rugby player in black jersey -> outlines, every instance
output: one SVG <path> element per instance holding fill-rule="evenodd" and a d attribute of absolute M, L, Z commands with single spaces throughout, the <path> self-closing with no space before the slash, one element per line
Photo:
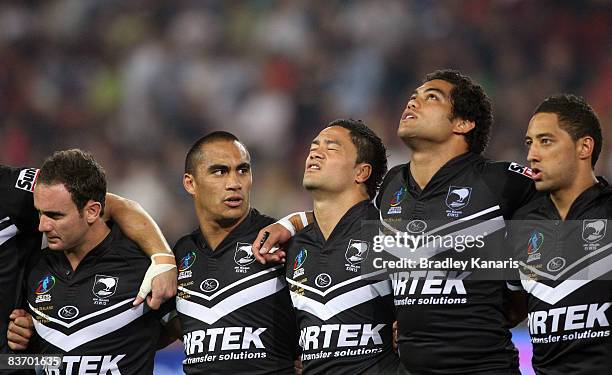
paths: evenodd
<path fill-rule="evenodd" d="M 133 306 L 136 291 L 150 264 L 148 257 L 113 224 L 107 225 L 102 218 L 105 206 L 106 182 L 104 171 L 90 154 L 74 149 L 55 153 L 42 165 L 34 191 L 34 204 L 40 216 L 39 230 L 46 235 L 48 245 L 27 275 L 26 288 L 28 309 L 34 318 L 34 324 L 39 340 L 38 350 L 43 354 L 59 354 L 63 356 L 63 368 L 45 371 L 49 374 L 105 373 L 124 374 L 144 374 L 153 372 L 153 361 L 160 329 L 160 312 L 154 312 L 143 305 Z"/>
<path fill-rule="evenodd" d="M 12 330 L 5 334 L 0 335 L 0 354 L 8 353 L 7 336 L 13 350 L 22 350 L 26 348 L 32 325 L 31 318 L 22 310 L 12 311 L 23 305 L 21 289 L 27 261 L 36 258 L 41 248 L 41 235 L 38 231 L 38 214 L 34 208 L 32 192 L 39 170 L 35 168 L 16 168 L 0 164 L 0 285 L 4 285 L 0 291 L 0 332 L 6 332 L 10 320 Z M 105 221 L 111 219 L 150 256 L 157 254 L 172 254 L 168 245 L 156 224 L 146 212 L 135 202 L 107 193 L 104 216 Z M 143 281 L 136 303 L 141 303 L 145 297 L 150 307 L 158 309 L 162 303 L 176 294 L 176 267 L 153 277 L 149 277 Z M 174 264 L 174 258 L 165 256 L 155 256 L 150 276 L 154 276 L 156 272 L 161 270 L 160 265 L 165 263 Z M 147 298 L 148 291 L 152 288 L 152 295 Z"/>
<path fill-rule="evenodd" d="M 466 252 L 464 246 L 425 244 L 411 249 L 400 246 L 385 249 L 400 260 L 406 257 L 415 260 L 414 256 L 425 261 L 443 261 L 457 257 L 467 262 L 482 255 L 495 259 L 503 257 L 504 219 L 510 219 L 515 210 L 529 201 L 535 192 L 529 169 L 515 163 L 491 162 L 480 155 L 486 147 L 493 118 L 490 100 L 479 85 L 457 71 L 445 70 L 431 73 L 411 96 L 400 120 L 398 134 L 411 151 L 411 162 L 392 168 L 385 177 L 376 200 L 382 225 L 386 230 L 403 235 L 426 238 L 433 232 L 436 238 L 450 238 L 454 241 L 467 235 L 480 240 Z M 518 374 L 518 353 L 512 343 L 509 328 L 524 317 L 518 293 L 511 294 L 506 288 L 502 273 L 446 268 L 413 271 L 401 267 L 388 270 L 393 282 L 399 334 L 399 357 L 408 371 L 415 374 Z M 254 243 L 255 253 L 266 253 L 270 246 L 287 240 L 290 231 L 280 229 L 284 226 L 277 224 L 263 230 L 270 232 L 269 241 L 259 250 L 260 235 Z"/>
<path fill-rule="evenodd" d="M 533 349 L 532 363 L 537 374 L 549 375 L 572 374 L 612 374 L 612 335 L 610 325 L 612 317 L 612 233 L 607 228 L 608 220 L 612 218 L 612 189 L 603 178 L 596 178 L 593 170 L 602 148 L 602 136 L 599 121 L 593 110 L 584 100 L 573 95 L 557 95 L 548 98 L 539 105 L 529 123 L 525 139 L 536 188 L 546 194 L 518 210 L 510 226 L 508 244 L 515 252 L 515 258 L 520 260 L 520 282 L 510 284 L 528 292 L 528 323 Z"/>
<path fill-rule="evenodd" d="M 192 196 L 199 225 L 198 229 L 180 239 L 174 248 L 179 264 L 178 282 L 179 290 L 176 300 L 178 316 L 168 324 L 167 342 L 180 337 L 183 341 L 186 357 L 182 365 L 186 374 L 205 373 L 260 374 L 293 374 L 297 345 L 297 330 L 282 263 L 263 265 L 255 261 L 250 244 L 255 238 L 259 230 L 275 221 L 250 206 L 252 180 L 250 156 L 244 145 L 232 134 L 220 131 L 203 137 L 194 144 L 186 156 L 183 184 L 187 192 Z"/>
<path fill-rule="evenodd" d="M 305 165 L 303 185 L 312 195 L 315 221 L 296 234 L 287 250 L 287 258 L 291 260 L 285 268 L 300 331 L 301 357 L 305 374 L 396 374 L 399 361 L 392 344 L 392 328 L 395 317 L 390 281 L 383 271 L 368 267 L 368 260 L 375 255 L 372 249 L 374 232 L 362 226 L 365 220 L 377 220 L 377 210 L 370 202 L 386 170 L 386 150 L 380 139 L 362 122 L 351 120 L 337 120 L 330 123 L 313 141 Z"/>

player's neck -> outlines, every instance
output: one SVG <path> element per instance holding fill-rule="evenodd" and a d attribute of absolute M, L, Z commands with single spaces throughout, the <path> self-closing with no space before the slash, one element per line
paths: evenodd
<path fill-rule="evenodd" d="M 237 220 L 220 221 L 203 217 L 199 219 L 200 229 L 210 248 L 214 251 L 221 243 L 246 217 L 249 211 L 247 209 L 247 213 Z"/>
<path fill-rule="evenodd" d="M 102 219 L 98 219 L 90 226 L 81 243 L 72 249 L 64 252 L 73 270 L 74 271 L 87 254 L 102 242 L 110 233 L 110 229 Z"/>
<path fill-rule="evenodd" d="M 370 199 L 361 189 L 357 189 L 334 194 L 318 192 L 312 192 L 314 209 L 314 214 L 318 225 L 326 241 L 327 240 L 340 220 L 350 208 L 361 201 Z"/>
<path fill-rule="evenodd" d="M 562 220 L 565 220 L 573 203 L 583 192 L 597 183 L 597 180 L 592 170 L 584 173 L 580 173 L 570 186 L 558 190 L 550 193 L 550 197 L 558 212 Z"/>
<path fill-rule="evenodd" d="M 410 162 L 410 172 L 413 178 L 422 190 L 424 189 L 436 173 L 447 163 L 454 158 L 469 151 L 466 146 L 457 146 L 449 145 L 449 147 L 442 147 L 413 149 L 413 150 Z"/>

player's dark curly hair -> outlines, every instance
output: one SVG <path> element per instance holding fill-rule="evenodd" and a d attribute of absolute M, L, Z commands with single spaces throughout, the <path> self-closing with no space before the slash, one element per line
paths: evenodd
<path fill-rule="evenodd" d="M 37 184 L 52 185 L 59 184 L 63 184 L 70 195 L 80 213 L 90 199 L 101 204 L 101 208 L 100 217 L 104 212 L 106 191 L 107 187 L 105 172 L 101 165 L 96 161 L 90 153 L 77 149 L 69 149 L 71 150 L 58 151 L 45 160 L 37 178 Z"/>
<path fill-rule="evenodd" d="M 329 123 L 326 127 L 337 126 L 342 127 L 348 130 L 352 141 L 357 149 L 357 158 L 356 163 L 365 163 L 370 164 L 372 168 L 371 175 L 365 183 L 369 197 L 374 198 L 378 189 L 387 170 L 387 154 L 386 149 L 381 139 L 363 122 L 359 120 L 347 119 L 338 119 Z"/>
<path fill-rule="evenodd" d="M 451 120 L 458 118 L 474 122 L 476 127 L 466 134 L 465 137 L 470 151 L 474 153 L 481 154 L 487 147 L 490 137 L 490 131 L 493 121 L 492 105 L 490 100 L 480 85 L 476 83 L 469 77 L 455 70 L 446 69 L 448 70 L 438 70 L 427 75 L 424 82 L 439 79 L 450 83 L 454 86 L 450 93 L 451 104 L 452 104 Z"/>
<path fill-rule="evenodd" d="M 574 141 L 586 136 L 591 136 L 594 140 L 594 148 L 592 153 L 591 162 L 593 168 L 597 161 L 602 148 L 603 141 L 600 123 L 597 115 L 589 104 L 581 97 L 570 94 L 558 94 L 547 98 L 534 110 L 534 115 L 538 113 L 553 113 L 558 116 L 559 126 L 569 134 Z"/>

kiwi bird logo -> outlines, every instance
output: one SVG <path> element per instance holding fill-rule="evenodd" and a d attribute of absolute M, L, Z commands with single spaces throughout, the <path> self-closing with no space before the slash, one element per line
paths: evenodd
<path fill-rule="evenodd" d="M 585 241 L 593 243 L 599 240 L 604 237 L 606 233 L 607 223 L 607 219 L 588 219 L 583 221 L 583 228 L 582 237 Z"/>
<path fill-rule="evenodd" d="M 446 203 L 448 207 L 454 210 L 460 209 L 467 206 L 469 202 L 471 194 L 472 188 L 470 187 L 462 187 L 451 186 L 449 189 L 446 200 Z"/>
<path fill-rule="evenodd" d="M 118 282 L 118 278 L 110 276 L 102 275 L 96 275 L 93 290 L 94 295 L 101 298 L 106 298 L 111 296 L 115 294 Z"/>
<path fill-rule="evenodd" d="M 356 240 L 351 239 L 345 253 L 345 257 L 348 262 L 352 264 L 356 264 L 360 263 L 367 258 L 368 254 L 369 246 L 368 242 Z"/>
<path fill-rule="evenodd" d="M 236 246 L 235 254 L 234 255 L 234 259 L 235 263 L 241 266 L 245 266 L 250 264 L 254 262 L 255 258 L 252 252 L 251 244 L 238 242 Z"/>

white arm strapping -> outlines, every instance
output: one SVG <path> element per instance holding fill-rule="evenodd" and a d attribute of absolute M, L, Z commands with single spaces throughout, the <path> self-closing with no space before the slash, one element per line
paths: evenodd
<path fill-rule="evenodd" d="M 144 298 L 151 292 L 152 286 L 152 282 L 153 278 L 160 274 L 168 271 L 174 268 L 176 268 L 176 264 L 156 264 L 154 259 L 159 256 L 164 256 L 175 257 L 171 254 L 160 254 L 153 254 L 151 257 L 151 264 L 147 270 L 140 287 L 139 291 L 138 296 Z"/>

